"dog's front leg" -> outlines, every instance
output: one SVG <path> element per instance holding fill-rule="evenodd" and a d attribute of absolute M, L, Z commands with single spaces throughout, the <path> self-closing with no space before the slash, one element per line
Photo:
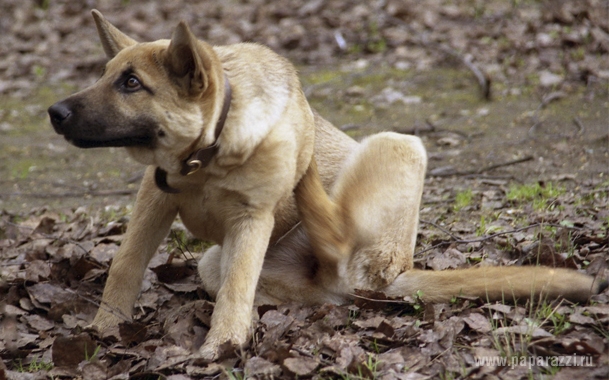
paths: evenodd
<path fill-rule="evenodd" d="M 244 345 L 249 337 L 255 292 L 274 223 L 273 213 L 269 211 L 254 216 L 250 215 L 233 220 L 222 245 L 221 270 L 221 279 L 222 283 L 216 298 L 216 303 L 211 322 L 211 328 L 207 336 L 206 341 L 200 350 L 200 354 L 204 359 L 215 360 L 219 354 L 219 347 L 224 343 L 229 342 L 234 345 Z"/>
<path fill-rule="evenodd" d="M 151 258 L 168 232 L 177 214 L 177 208 L 171 206 L 166 195 L 158 190 L 152 179 L 152 174 L 149 169 L 143 180 L 127 230 L 125 238 L 111 265 L 101 301 L 100 307 L 92 324 L 102 330 L 116 325 L 131 318 L 133 307 L 140 291 L 145 270 Z"/>

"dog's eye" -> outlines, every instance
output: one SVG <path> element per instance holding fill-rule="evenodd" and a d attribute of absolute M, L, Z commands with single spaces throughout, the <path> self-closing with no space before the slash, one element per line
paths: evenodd
<path fill-rule="evenodd" d="M 142 87 L 140 81 L 134 76 L 129 76 L 126 80 L 124 84 L 125 89 L 129 90 L 130 91 L 136 91 L 140 89 Z"/>

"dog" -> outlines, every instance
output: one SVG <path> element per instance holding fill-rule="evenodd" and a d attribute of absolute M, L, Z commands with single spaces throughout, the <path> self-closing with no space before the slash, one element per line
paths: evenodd
<path fill-rule="evenodd" d="M 533 267 L 485 267 L 440 272 L 413 270 L 413 259 L 427 159 L 423 143 L 416 137 L 387 132 L 373 135 L 358 143 L 331 125 L 309 106 L 293 65 L 264 46 L 248 43 L 214 47 L 197 39 L 183 21 L 177 25 L 170 40 L 139 43 L 119 31 L 94 9 L 92 13 L 108 61 L 102 77 L 93 85 L 51 106 L 48 111 L 54 130 L 78 148 L 124 146 L 131 156 L 147 166 L 124 240 L 111 265 L 100 308 L 92 324 L 103 330 L 131 317 L 147 265 L 178 215 L 193 236 L 217 243 L 201 257 L 198 268 L 203 287 L 216 301 L 209 332 L 198 354 L 205 359 L 216 359 L 223 344 L 244 345 L 249 338 L 253 305 L 292 302 L 311 304 L 350 302 L 355 289 L 379 290 L 390 296 L 408 296 L 416 293 L 429 302 L 446 301 L 456 295 L 478 296 L 489 300 L 542 295 L 584 301 L 602 288 L 592 277 L 570 270 Z"/>

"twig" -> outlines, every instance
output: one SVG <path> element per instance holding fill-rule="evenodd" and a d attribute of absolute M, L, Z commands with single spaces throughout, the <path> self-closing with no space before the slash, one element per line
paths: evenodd
<path fill-rule="evenodd" d="M 427 221 L 423 220 L 420 220 L 421 223 L 427 224 L 431 225 L 436 228 L 448 235 L 453 239 L 455 240 L 459 240 L 459 236 L 458 238 L 457 236 L 452 234 L 451 232 L 444 228 L 432 222 Z"/>
<path fill-rule="evenodd" d="M 432 250 L 439 247 L 452 244 L 467 244 L 472 243 L 483 242 L 494 238 L 499 236 L 512 234 L 515 233 L 533 228 L 543 226 L 563 228 L 573 230 L 584 230 L 587 228 L 565 226 L 549 223 L 537 223 L 530 225 L 507 231 L 500 232 L 484 237 L 473 239 L 461 239 L 448 232 L 444 229 L 434 224 L 429 222 L 425 222 L 433 225 L 451 237 L 453 240 L 441 242 L 435 245 L 415 253 L 415 256 Z"/>
<path fill-rule="evenodd" d="M 537 110 L 544 108 L 553 101 L 561 99 L 567 96 L 567 94 L 561 91 L 554 91 L 543 97 L 541 103 L 538 108 Z"/>
<path fill-rule="evenodd" d="M 439 247 L 456 243 L 457 244 L 464 244 L 482 242 L 492 239 L 499 236 L 511 234 L 544 225 L 548 225 L 544 223 L 536 223 L 531 225 L 512 230 L 501 232 L 496 233 L 485 237 L 474 239 L 465 240 L 461 239 L 451 240 L 442 242 L 423 250 L 416 253 L 415 255 L 419 255 L 423 253 L 427 252 Z"/>
<path fill-rule="evenodd" d="M 444 45 L 439 45 L 439 49 L 444 52 L 456 58 L 460 61 L 473 73 L 477 80 L 480 87 L 482 97 L 486 100 L 491 100 L 491 82 L 490 78 L 488 74 L 484 73 L 472 62 L 470 56 L 463 56 L 456 51 Z"/>
<path fill-rule="evenodd" d="M 78 293 L 73 290 L 67 287 L 65 290 L 90 303 L 105 311 L 110 313 L 116 316 L 126 322 L 130 322 L 132 319 L 127 316 L 120 310 L 116 308 L 109 305 L 103 301 L 99 302 L 91 298 Z"/>
<path fill-rule="evenodd" d="M 17 196 L 36 198 L 44 199 L 53 198 L 66 198 L 73 197 L 96 196 L 106 196 L 129 195 L 135 194 L 138 190 L 130 190 L 126 189 L 124 190 L 100 190 L 96 191 L 92 190 L 85 190 L 76 192 L 56 193 L 28 193 L 20 192 L 8 193 L 0 194 L 0 198 L 7 198 Z"/>
<path fill-rule="evenodd" d="M 493 170 L 497 168 L 508 166 L 525 162 L 533 160 L 533 156 L 525 156 L 525 157 L 518 159 L 513 160 L 506 162 L 492 165 L 485 167 L 482 168 L 474 172 L 478 174 Z M 466 173 L 469 174 L 474 174 L 472 173 Z"/>
<path fill-rule="evenodd" d="M 410 303 L 404 300 L 388 299 L 375 299 L 356 294 L 352 293 L 349 293 L 350 296 L 356 298 L 361 299 L 367 301 L 383 303 L 404 304 L 410 304 Z"/>
<path fill-rule="evenodd" d="M 478 175 L 498 168 L 517 164 L 533 160 L 534 156 L 526 156 L 521 158 L 497 164 L 490 165 L 479 169 L 474 169 L 466 171 L 459 171 L 455 170 L 437 173 L 431 176 L 438 177 L 444 177 L 456 175 Z"/>
<path fill-rule="evenodd" d="M 579 136 L 583 134 L 585 132 L 585 128 L 579 117 L 575 116 L 573 120 L 574 123 L 578 129 L 575 136 Z"/>
<path fill-rule="evenodd" d="M 325 366 L 333 366 L 335 363 L 332 362 L 319 356 L 314 355 L 300 348 L 293 346 L 289 349 L 293 351 L 294 351 L 303 356 L 310 358 L 319 360 L 320 363 Z M 335 368 L 341 371 L 340 372 L 344 374 L 344 372 L 338 368 Z"/>

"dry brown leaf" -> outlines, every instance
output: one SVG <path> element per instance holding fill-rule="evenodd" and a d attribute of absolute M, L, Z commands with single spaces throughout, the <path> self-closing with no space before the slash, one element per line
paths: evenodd
<path fill-rule="evenodd" d="M 469 315 L 463 318 L 463 320 L 469 327 L 475 331 L 482 333 L 487 333 L 491 331 L 492 327 L 490 322 L 487 317 L 479 313 L 470 313 Z"/>
<path fill-rule="evenodd" d="M 156 274 L 159 281 L 165 283 L 169 284 L 174 283 L 193 275 L 195 271 L 193 267 L 183 262 L 179 263 L 175 262 L 170 264 L 164 264 L 151 269 Z"/>
<path fill-rule="evenodd" d="M 244 368 L 244 372 L 246 377 L 259 377 L 268 378 L 277 377 L 281 374 L 281 370 L 280 366 L 272 363 L 262 358 L 256 356 L 249 359 L 245 364 Z"/>
<path fill-rule="evenodd" d="M 319 365 L 318 361 L 316 359 L 308 357 L 295 357 L 293 358 L 288 358 L 283 361 L 284 367 L 294 375 L 297 376 L 307 376 L 312 374 L 316 370 Z"/>
<path fill-rule="evenodd" d="M 440 254 L 436 254 L 432 259 L 428 261 L 427 265 L 434 270 L 443 270 L 453 268 L 451 269 L 457 268 L 461 266 L 466 263 L 466 259 L 464 254 L 458 250 L 454 248 L 448 248 L 446 251 Z"/>
<path fill-rule="evenodd" d="M 52 358 L 54 365 L 59 367 L 66 366 L 75 366 L 85 360 L 92 358 L 96 352 L 98 345 L 88 334 L 78 334 L 80 335 L 64 336 L 58 336 L 55 340 L 52 347 Z"/>
<path fill-rule="evenodd" d="M 29 263 L 26 268 L 25 273 L 25 280 L 32 282 L 37 282 L 42 281 L 48 279 L 51 273 L 51 268 L 50 264 L 46 261 L 40 260 L 34 260 Z"/>
<path fill-rule="evenodd" d="M 138 322 L 124 322 L 119 324 L 119 331 L 122 342 L 127 347 L 143 342 L 146 339 L 148 331 L 146 325 Z"/>

